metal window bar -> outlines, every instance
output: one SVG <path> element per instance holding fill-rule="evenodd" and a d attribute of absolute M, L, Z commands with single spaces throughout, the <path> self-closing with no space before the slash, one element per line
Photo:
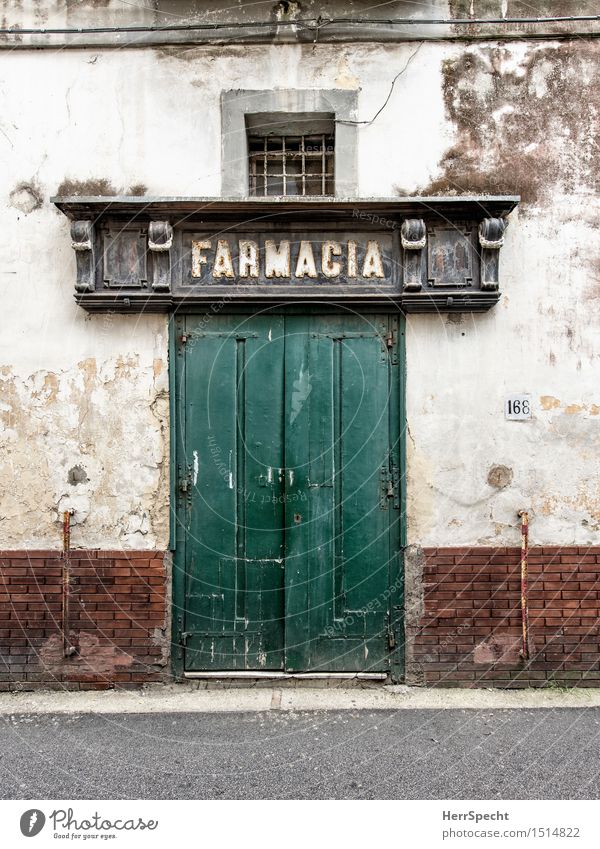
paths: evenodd
<path fill-rule="evenodd" d="M 267 139 L 265 136 L 263 145 L 264 151 L 263 174 L 263 185 L 264 195 L 267 195 L 267 187 L 268 183 L 267 166 L 268 161 L 267 152 Z"/>
<path fill-rule="evenodd" d="M 326 134 L 304 134 L 293 136 L 248 136 L 249 154 L 249 188 L 251 196 L 298 195 L 306 196 L 317 195 L 332 196 L 334 192 L 334 137 Z"/>
<path fill-rule="evenodd" d="M 287 196 L 288 192 L 287 191 L 286 168 L 286 137 L 282 135 L 282 171 L 283 191 L 283 195 Z"/>

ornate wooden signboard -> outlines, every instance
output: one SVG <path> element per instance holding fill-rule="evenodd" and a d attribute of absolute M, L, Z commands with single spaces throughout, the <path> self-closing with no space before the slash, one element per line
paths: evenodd
<path fill-rule="evenodd" d="M 515 197 L 461 198 L 413 198 L 378 200 L 294 199 L 216 200 L 212 199 L 99 197 L 95 198 L 53 198 L 54 203 L 71 219 L 71 239 L 77 262 L 75 297 L 80 305 L 89 311 L 162 311 L 197 308 L 216 302 L 282 304 L 293 302 L 394 306 L 407 312 L 484 311 L 499 300 L 499 259 L 508 216 L 519 200 Z"/>

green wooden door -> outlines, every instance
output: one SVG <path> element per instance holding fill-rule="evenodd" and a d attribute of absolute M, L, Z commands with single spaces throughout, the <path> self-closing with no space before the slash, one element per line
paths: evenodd
<path fill-rule="evenodd" d="M 335 315 L 193 316 L 178 319 L 177 395 L 179 516 L 178 562 L 183 568 L 179 639 L 185 670 L 283 670 L 291 672 L 386 672 L 399 653 L 396 638 L 401 603 L 400 574 L 399 407 L 398 327 L 396 317 Z"/>
<path fill-rule="evenodd" d="M 201 316 L 186 318 L 180 379 L 184 419 L 179 415 L 184 448 L 179 475 L 184 504 L 185 540 L 185 667 L 190 670 L 282 669 L 284 661 L 284 531 L 283 476 L 284 326 L 282 317 L 256 318 L 246 322 L 235 316 L 206 319 Z"/>

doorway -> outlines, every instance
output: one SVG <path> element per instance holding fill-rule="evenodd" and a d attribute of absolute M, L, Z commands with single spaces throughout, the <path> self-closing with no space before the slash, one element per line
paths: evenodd
<path fill-rule="evenodd" d="M 186 315 L 174 319 L 174 417 L 176 554 L 174 576 L 176 666 L 180 672 L 224 671 L 297 672 L 398 672 L 402 662 L 401 518 L 402 514 L 401 387 L 403 371 L 400 316 L 345 313 L 274 314 Z"/>

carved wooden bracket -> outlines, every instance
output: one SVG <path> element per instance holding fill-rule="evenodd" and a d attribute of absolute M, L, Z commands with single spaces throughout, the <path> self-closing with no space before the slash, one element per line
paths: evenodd
<path fill-rule="evenodd" d="M 70 230 L 71 236 L 71 245 L 76 253 L 76 277 L 75 288 L 77 292 L 92 292 L 95 288 L 95 243 L 93 222 L 86 220 L 72 221 Z"/>
<path fill-rule="evenodd" d="M 171 258 L 170 254 L 173 243 L 173 229 L 169 221 L 151 221 L 148 226 L 148 249 L 153 252 L 152 287 L 153 291 L 169 291 L 171 284 Z"/>
<path fill-rule="evenodd" d="M 499 286 L 499 252 L 504 243 L 504 235 L 507 223 L 501 218 L 486 218 L 479 225 L 479 241 L 481 248 L 481 290 L 497 290 Z"/>
<path fill-rule="evenodd" d="M 425 222 L 421 219 L 406 219 L 402 222 L 401 231 L 401 243 L 404 253 L 404 290 L 411 291 L 421 291 L 424 275 L 424 261 L 425 255 L 424 251 L 427 241 L 427 231 Z"/>

